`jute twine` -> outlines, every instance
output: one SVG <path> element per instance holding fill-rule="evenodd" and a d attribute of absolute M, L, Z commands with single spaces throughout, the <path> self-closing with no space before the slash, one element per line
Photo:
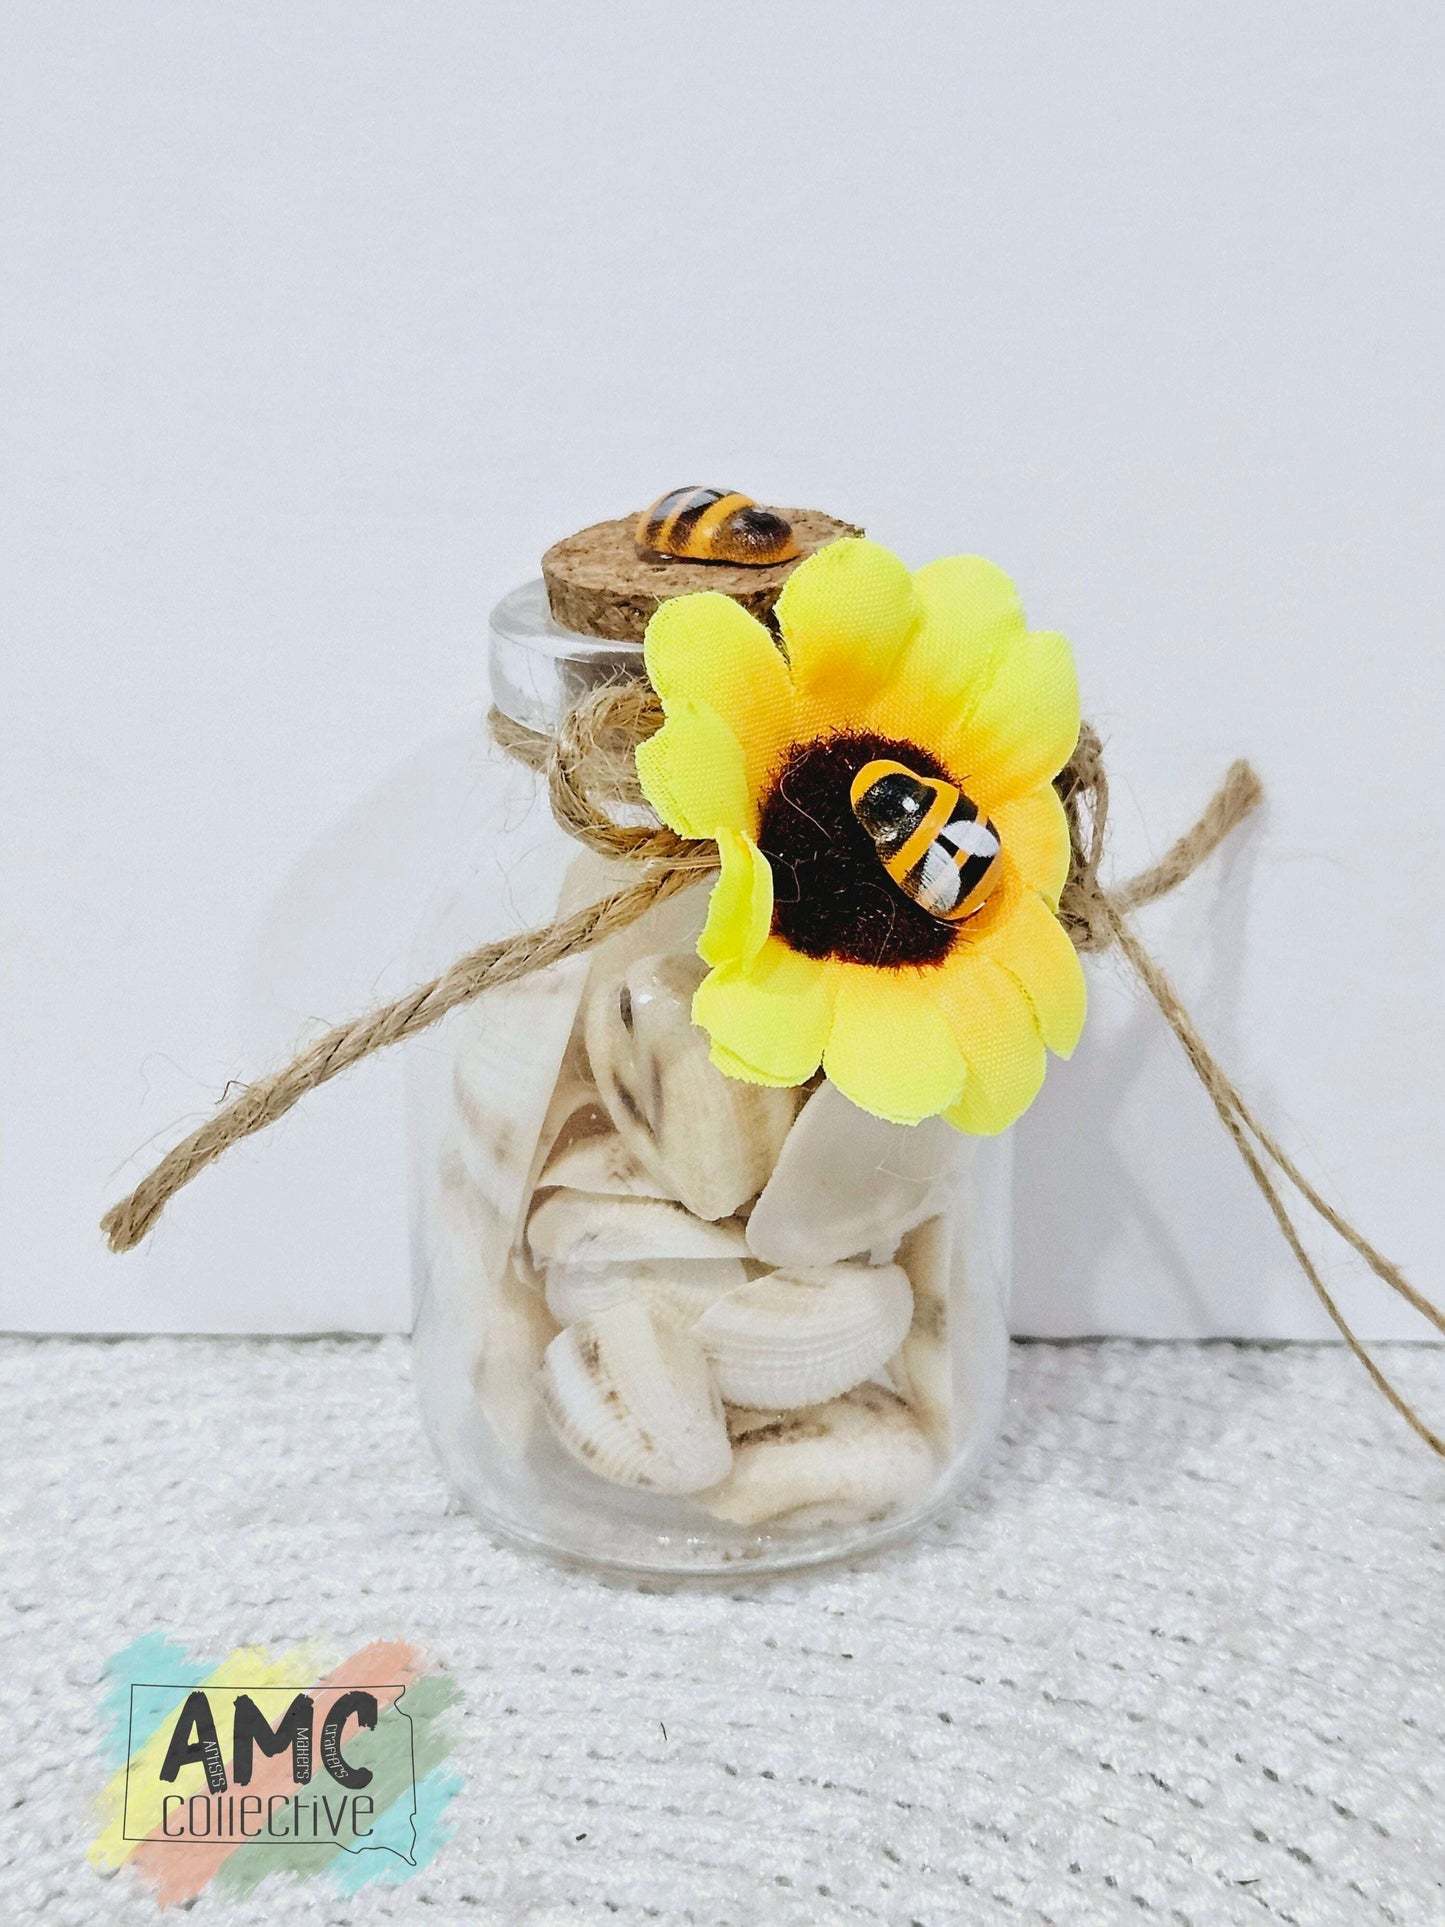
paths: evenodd
<path fill-rule="evenodd" d="M 662 724 L 661 705 L 647 685 L 629 682 L 604 686 L 578 702 L 552 736 L 527 730 L 494 709 L 489 719 L 493 737 L 505 752 L 546 778 L 553 814 L 570 836 L 598 854 L 635 865 L 637 880 L 553 924 L 481 947 L 395 1001 L 329 1030 L 280 1070 L 257 1081 L 169 1152 L 146 1178 L 101 1220 L 112 1251 L 130 1250 L 146 1236 L 171 1197 L 231 1146 L 276 1122 L 308 1092 L 382 1049 L 417 1035 L 481 994 L 604 942 L 636 921 L 653 905 L 705 878 L 718 867 L 715 843 L 683 838 L 652 821 L 634 825 L 618 818 L 643 808 L 632 751 Z M 1130 913 L 1176 889 L 1262 801 L 1261 781 L 1246 762 L 1235 762 L 1196 823 L 1153 865 L 1121 886 L 1109 890 L 1099 881 L 1108 817 L 1108 785 L 1099 737 L 1087 723 L 1058 785 L 1070 826 L 1072 862 L 1060 906 L 1060 919 L 1080 952 L 1118 951 L 1128 960 L 1183 1048 L 1312 1288 L 1345 1341 L 1386 1399 L 1433 1451 L 1445 1458 L 1445 1443 L 1390 1380 L 1351 1328 L 1301 1240 L 1277 1180 L 1283 1179 L 1382 1281 L 1445 1336 L 1445 1317 L 1320 1194 L 1256 1116 L 1209 1049 L 1170 980 L 1129 923 Z"/>

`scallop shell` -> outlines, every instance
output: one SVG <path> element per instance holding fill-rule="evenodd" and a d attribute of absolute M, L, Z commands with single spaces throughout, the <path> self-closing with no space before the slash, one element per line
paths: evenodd
<path fill-rule="evenodd" d="M 783 1145 L 775 1168 L 749 1216 L 748 1243 L 755 1256 L 771 1265 L 815 1267 L 865 1253 L 890 1257 L 904 1231 L 939 1209 L 940 1195 L 956 1174 L 960 1136 L 939 1117 L 908 1127 L 890 1123 L 854 1107 L 831 1083 L 825 1082 L 807 1099 Z"/>
<path fill-rule="evenodd" d="M 712 1223 L 697 1219 L 678 1203 L 646 1197 L 613 1196 L 558 1189 L 542 1200 L 533 1211 L 528 1228 L 528 1240 L 534 1261 L 543 1266 L 558 1262 L 596 1266 L 645 1259 L 706 1259 L 743 1257 L 747 1252 L 742 1228 L 734 1222 Z"/>
<path fill-rule="evenodd" d="M 532 1173 L 565 1060 L 586 976 L 586 960 L 577 956 L 487 993 L 459 1015 L 452 1081 L 455 1115 L 455 1146 L 486 1212 L 487 1222 L 477 1227 L 483 1260 L 489 1270 L 501 1272 L 531 1191 Z"/>
<path fill-rule="evenodd" d="M 954 1433 L 954 1398 L 952 1356 L 949 1340 L 949 1293 L 952 1243 L 948 1217 L 939 1214 L 908 1233 L 899 1247 L 897 1261 L 907 1274 L 913 1290 L 913 1314 L 909 1329 L 888 1368 L 893 1382 L 936 1448 L 947 1451 Z"/>
<path fill-rule="evenodd" d="M 612 1483 L 681 1494 L 702 1491 L 728 1475 L 732 1452 L 722 1409 L 702 1351 L 690 1337 L 640 1303 L 618 1303 L 562 1330 L 547 1348 L 539 1378 L 542 1405 L 560 1442 L 581 1464 Z"/>
<path fill-rule="evenodd" d="M 796 1111 L 797 1094 L 731 1079 L 711 1065 L 707 1035 L 691 1021 L 691 1000 L 704 969 L 694 955 L 675 953 L 638 958 L 622 973 L 601 978 L 588 995 L 585 1024 L 587 1049 L 596 1084 L 619 1132 L 636 1157 L 661 1179 L 667 1191 L 701 1219 L 716 1220 L 729 1216 L 758 1194 L 772 1168 Z"/>
<path fill-rule="evenodd" d="M 611 1129 L 575 1137 L 550 1156 L 539 1177 L 539 1186 L 562 1186 L 579 1191 L 602 1194 L 665 1198 L 672 1196 L 663 1182 L 640 1162 L 617 1131 Z"/>
<path fill-rule="evenodd" d="M 547 1184 L 543 1174 L 564 1148 L 601 1127 L 593 1121 L 603 1116 L 587 1072 L 580 1036 L 574 1032 L 546 1115 L 540 1131 L 527 1184 L 522 1217 L 514 1237 L 512 1256 L 519 1274 L 539 1290 L 542 1284 L 541 1274 L 533 1263 L 525 1232 L 527 1213 L 535 1207 L 538 1191 Z"/>
<path fill-rule="evenodd" d="M 554 1261 L 546 1270 L 546 1304 L 561 1325 L 590 1317 L 616 1303 L 640 1302 L 686 1329 L 715 1301 L 747 1280 L 742 1260 L 723 1258 L 686 1260 L 645 1260 L 597 1266 Z"/>
<path fill-rule="evenodd" d="M 922 1499 L 938 1467 L 920 1427 L 903 1402 L 889 1391 L 866 1384 L 833 1401 L 782 1416 L 752 1411 L 729 1413 L 729 1425 L 734 1443 L 732 1473 L 703 1503 L 714 1516 L 741 1526 L 773 1525 L 795 1530 L 854 1525 L 909 1510 Z"/>
<path fill-rule="evenodd" d="M 535 1374 L 557 1328 L 540 1296 L 520 1279 L 508 1260 L 496 1265 L 486 1258 L 487 1241 L 495 1234 L 495 1214 L 470 1177 L 460 1156 L 455 1151 L 443 1158 L 437 1190 L 427 1219 L 428 1286 L 418 1320 L 440 1320 L 447 1332 L 447 1368 L 466 1372 L 477 1405 L 506 1452 L 519 1458 L 527 1447 L 536 1417 Z"/>
<path fill-rule="evenodd" d="M 722 1397 L 730 1404 L 776 1410 L 796 1409 L 830 1400 L 878 1371 L 898 1348 L 912 1317 L 912 1294 L 906 1274 L 896 1265 L 876 1267 L 840 1265 L 816 1269 L 776 1272 L 739 1286 L 707 1309 L 694 1325 L 694 1336 L 707 1352 Z"/>

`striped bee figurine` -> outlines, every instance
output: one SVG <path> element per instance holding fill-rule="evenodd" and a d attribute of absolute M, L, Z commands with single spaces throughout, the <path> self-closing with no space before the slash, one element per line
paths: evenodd
<path fill-rule="evenodd" d="M 791 559 L 801 553 L 791 524 L 779 513 L 759 506 L 744 494 L 703 487 L 676 488 L 659 499 L 638 520 L 635 541 L 644 557 L 763 567 Z"/>
<path fill-rule="evenodd" d="M 886 871 L 912 901 L 940 921 L 961 922 L 981 908 L 1000 878 L 1001 840 L 992 822 L 980 819 L 977 807 L 958 787 L 940 779 L 918 775 L 899 762 L 877 758 L 861 768 L 851 784 L 850 799 L 854 815 L 870 837 Z"/>

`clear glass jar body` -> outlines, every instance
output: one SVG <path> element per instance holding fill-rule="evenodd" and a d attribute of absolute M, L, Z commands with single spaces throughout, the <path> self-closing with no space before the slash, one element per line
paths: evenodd
<path fill-rule="evenodd" d="M 805 1565 L 844 1556 L 915 1526 L 969 1481 L 990 1448 L 1003 1410 L 1006 1368 L 1012 1159 L 1008 1139 L 967 1140 L 937 1119 L 908 1130 L 859 1112 L 822 1078 L 795 1092 L 746 1085 L 717 1072 L 689 1012 L 708 885 L 674 896 L 607 944 L 486 996 L 450 1017 L 412 1053 L 410 1081 L 417 1317 L 412 1353 L 424 1419 L 455 1492 L 492 1529 L 556 1555 L 632 1572 L 702 1576 Z M 532 773 L 492 749 L 477 801 L 490 832 L 437 904 L 418 963 L 435 970 L 477 945 L 595 900 L 630 879 L 564 837 Z M 507 598 L 492 618 L 493 691 L 517 721 L 542 728 L 591 680 L 639 670 L 639 650 L 572 637 L 550 625 L 537 583 Z"/>

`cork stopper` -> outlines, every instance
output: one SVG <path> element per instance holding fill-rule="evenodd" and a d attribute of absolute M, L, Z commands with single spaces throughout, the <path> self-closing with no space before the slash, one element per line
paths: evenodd
<path fill-rule="evenodd" d="M 778 510 L 792 525 L 799 553 L 787 560 L 763 566 L 667 558 L 641 553 L 637 543 L 638 514 L 598 523 L 556 542 L 542 557 L 542 571 L 552 620 L 567 631 L 617 642 L 641 641 L 649 619 L 661 603 L 679 595 L 711 590 L 728 595 L 761 620 L 770 624 L 774 605 L 789 575 L 807 555 L 841 537 L 862 535 L 861 529 L 815 509 Z"/>

